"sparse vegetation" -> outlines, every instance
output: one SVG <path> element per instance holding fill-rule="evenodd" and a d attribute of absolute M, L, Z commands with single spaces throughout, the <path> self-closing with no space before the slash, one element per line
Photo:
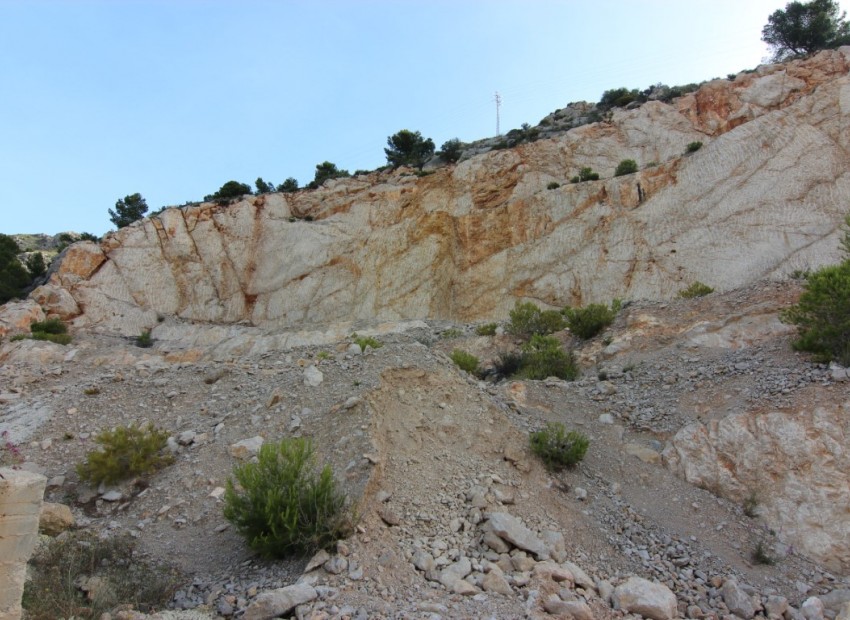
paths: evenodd
<path fill-rule="evenodd" d="M 494 366 L 497 373 L 500 377 L 505 378 L 515 376 L 520 370 L 522 366 L 523 357 L 520 352 L 512 352 L 503 352 L 495 361 Z"/>
<path fill-rule="evenodd" d="M 368 346 L 374 349 L 382 348 L 383 344 L 380 341 L 372 337 L 364 336 L 358 336 L 356 333 L 351 336 L 353 342 L 359 346 L 363 353 Z"/>
<path fill-rule="evenodd" d="M 757 517 L 757 511 L 759 503 L 756 493 L 753 491 L 744 499 L 742 507 L 744 515 L 748 517 L 753 518 Z"/>
<path fill-rule="evenodd" d="M 455 364 L 461 369 L 472 375 L 478 375 L 480 363 L 478 358 L 474 355 L 456 348 L 451 354 L 450 357 Z"/>
<path fill-rule="evenodd" d="M 638 171 L 638 166 L 636 161 L 632 159 L 626 159 L 621 161 L 618 165 L 615 170 L 614 175 L 616 177 L 622 176 L 634 173 Z"/>
<path fill-rule="evenodd" d="M 441 333 L 440 335 L 442 339 L 455 339 L 460 337 L 464 334 L 460 329 L 456 328 L 449 328 Z"/>
<path fill-rule="evenodd" d="M 402 166 L 409 166 L 421 169 L 434 153 L 435 147 L 432 138 L 423 138 L 420 132 L 404 129 L 387 138 L 388 147 L 384 149 L 388 164 L 395 168 Z"/>
<path fill-rule="evenodd" d="M 233 199 L 242 197 L 253 193 L 249 185 L 234 180 L 230 180 L 222 185 L 215 193 L 205 196 L 203 200 L 208 202 L 215 201 L 220 203 L 226 203 Z"/>
<path fill-rule="evenodd" d="M 135 193 L 118 200 L 115 204 L 115 210 L 109 209 L 110 221 L 119 229 L 128 225 L 144 217 L 148 210 L 147 203 L 140 193 Z"/>
<path fill-rule="evenodd" d="M 21 252 L 17 243 L 12 237 L 0 233 L 0 304 L 4 304 L 11 299 L 22 297 L 24 288 L 30 283 L 29 274 L 16 256 Z"/>
<path fill-rule="evenodd" d="M 530 444 L 532 452 L 542 460 L 547 469 L 556 471 L 575 466 L 583 459 L 589 446 L 589 441 L 585 435 L 575 431 L 567 432 L 565 426 L 561 423 L 549 423 L 541 430 L 530 434 Z"/>
<path fill-rule="evenodd" d="M 686 153 L 693 153 L 701 149 L 704 144 L 700 141 L 695 141 L 689 143 L 686 147 Z"/>
<path fill-rule="evenodd" d="M 752 561 L 758 565 L 775 565 L 775 560 L 772 555 L 769 554 L 763 541 L 760 540 L 757 544 L 752 554 Z"/>
<path fill-rule="evenodd" d="M 477 335 L 482 336 L 494 336 L 498 327 L 498 323 L 489 323 L 477 326 L 475 330 Z"/>
<path fill-rule="evenodd" d="M 309 185 L 310 189 L 315 189 L 321 186 L 326 181 L 332 179 L 349 177 L 350 173 L 346 170 L 337 168 L 336 164 L 326 161 L 316 165 L 316 170 L 314 175 L 314 179 Z"/>
<path fill-rule="evenodd" d="M 15 467 L 23 462 L 24 458 L 20 451 L 19 446 L 10 439 L 9 434 L 7 430 L 3 430 L 0 434 L 0 467 Z"/>
<path fill-rule="evenodd" d="M 225 495 L 224 515 L 246 539 L 249 547 L 266 557 L 302 556 L 327 547 L 350 532 L 352 519 L 346 505 L 346 496 L 337 489 L 330 466 L 326 465 L 317 474 L 312 444 L 305 438 L 292 438 L 264 444 L 260 449 L 257 463 L 248 463 L 236 467 L 233 472 L 236 482 L 228 480 Z"/>
<path fill-rule="evenodd" d="M 805 281 L 804 290 L 797 303 L 781 313 L 780 317 L 783 321 L 797 326 L 799 337 L 793 342 L 794 349 L 814 353 L 818 361 L 836 361 L 845 366 L 850 366 L 850 258 L 838 265 L 825 267 L 810 274 Z"/>
<path fill-rule="evenodd" d="M 599 179 L 599 174 L 595 172 L 589 167 L 584 167 L 579 170 L 579 174 L 571 178 L 570 181 L 572 183 L 576 183 L 588 181 L 594 181 Z"/>
<path fill-rule="evenodd" d="M 42 322 L 34 322 L 30 324 L 31 334 L 31 338 L 35 340 L 49 341 L 57 344 L 66 345 L 72 341 L 71 335 L 67 333 L 67 327 L 59 318 L 52 318 Z"/>
<path fill-rule="evenodd" d="M 579 373 L 573 354 L 564 350 L 557 338 L 538 334 L 534 334 L 527 344 L 523 345 L 520 367 L 516 375 L 524 378 L 534 380 L 543 380 L 549 377 L 554 377 L 570 381 L 575 379 Z"/>
<path fill-rule="evenodd" d="M 510 311 L 510 322 L 506 330 L 511 334 L 528 339 L 534 334 L 547 335 L 564 329 L 565 323 L 563 316 L 558 311 L 552 310 L 543 311 L 538 306 L 531 302 L 521 302 L 517 301 L 513 310 Z"/>
<path fill-rule="evenodd" d="M 558 189 L 561 185 L 557 182 L 552 182 L 548 183 L 547 188 L 547 190 L 551 190 Z"/>
<path fill-rule="evenodd" d="M 84 389 L 83 393 L 88 396 L 91 396 L 100 394 L 101 392 L 100 388 L 96 387 L 92 387 Z"/>
<path fill-rule="evenodd" d="M 88 453 L 84 463 L 78 464 L 77 471 L 81 479 L 95 485 L 102 483 L 111 484 L 127 478 L 148 474 L 173 462 L 173 457 L 165 452 L 168 433 L 149 424 L 145 427 L 131 426 L 121 426 L 101 433 L 94 439 L 101 447 Z"/>
<path fill-rule="evenodd" d="M 678 293 L 678 297 L 686 299 L 690 299 L 704 296 L 714 292 L 715 289 L 699 281 L 695 281 L 689 286 Z"/>
<path fill-rule="evenodd" d="M 136 346 L 143 348 L 149 348 L 153 346 L 153 340 L 150 330 L 144 330 L 140 335 L 136 337 L 135 342 Z"/>
<path fill-rule="evenodd" d="M 326 360 L 331 358 L 332 356 L 330 352 L 326 351 L 319 351 L 315 357 L 319 360 Z"/>
<path fill-rule="evenodd" d="M 128 534 L 103 539 L 89 532 L 78 532 L 52 539 L 36 551 L 31 562 L 30 580 L 26 581 L 22 603 L 29 620 L 54 620 L 58 618 L 99 618 L 121 606 L 148 613 L 164 608 L 173 595 L 181 577 L 170 568 L 153 566 L 135 554 L 135 542 Z"/>
<path fill-rule="evenodd" d="M 437 154 L 445 161 L 448 163 L 456 163 L 460 158 L 462 154 L 462 144 L 460 140 L 456 138 L 454 138 L 443 143 L 440 150 Z"/>
<path fill-rule="evenodd" d="M 591 304 L 582 308 L 575 308 L 567 307 L 562 311 L 566 319 L 566 323 L 572 333 L 582 339 L 589 339 L 594 337 L 613 322 L 622 306 L 620 300 L 614 300 L 610 307 L 603 304 Z"/>
<path fill-rule="evenodd" d="M 277 191 L 287 193 L 291 193 L 297 191 L 299 187 L 298 181 L 293 177 L 289 177 L 277 187 Z"/>

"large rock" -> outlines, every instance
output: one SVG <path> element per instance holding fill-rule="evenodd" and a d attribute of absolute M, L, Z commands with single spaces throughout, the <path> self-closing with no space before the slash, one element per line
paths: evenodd
<path fill-rule="evenodd" d="M 677 616 L 677 603 L 675 595 L 667 586 L 638 577 L 630 577 L 627 581 L 614 588 L 612 599 L 615 609 L 621 609 L 630 613 L 636 613 L 653 620 L 670 620 Z"/>
<path fill-rule="evenodd" d="M 75 525 L 75 520 L 70 508 L 66 505 L 59 503 L 44 502 L 41 508 L 39 520 L 39 531 L 44 534 L 51 536 L 55 536 Z"/>
<path fill-rule="evenodd" d="M 0 306 L 0 338 L 10 333 L 22 333 L 29 332 L 31 323 L 38 321 L 44 321 L 46 317 L 44 312 L 39 304 L 32 300 L 26 300 L 22 301 L 12 301 Z"/>
<path fill-rule="evenodd" d="M 297 606 L 311 601 L 317 598 L 317 592 L 312 586 L 305 584 L 296 584 L 259 594 L 248 607 L 242 617 L 243 620 L 269 620 L 282 616 Z"/>
<path fill-rule="evenodd" d="M 532 553 L 540 560 L 549 559 L 549 550 L 544 542 L 518 519 L 507 513 L 489 513 L 488 524 L 492 532 L 515 546 Z"/>
<path fill-rule="evenodd" d="M 743 619 L 748 620 L 754 617 L 757 611 L 753 598 L 739 585 L 735 579 L 727 579 L 723 584 L 721 591 L 721 595 L 723 600 L 730 612 Z"/>
<path fill-rule="evenodd" d="M 843 130 L 842 113 L 850 104 L 847 49 L 823 51 L 812 58 L 712 82 L 669 105 L 655 100 L 633 110 L 616 110 L 610 123 L 588 125 L 515 149 L 493 150 L 419 178 L 396 169 L 336 181 L 314 191 L 250 196 L 225 207 L 211 203 L 170 209 L 109 234 L 101 244 L 77 244 L 68 250 L 47 286 L 66 289 L 82 312 L 75 322 L 135 336 L 164 316 L 221 325 L 242 323 L 275 328 L 368 319 L 389 320 L 434 317 L 467 321 L 505 317 L 519 298 L 559 306 L 620 298 L 670 298 L 696 279 L 723 290 L 804 267 L 815 267 L 838 259 L 838 232 L 850 194 L 850 134 Z M 600 172 L 600 181 L 570 184 L 567 177 L 584 165 Z M 624 158 L 636 159 L 641 169 L 635 174 L 613 178 L 614 167 Z M 706 142 L 700 151 L 684 157 L 684 146 L 697 139 Z M 556 191 L 545 190 L 552 181 L 562 183 Z M 46 293 L 46 302 L 63 297 Z"/>
<path fill-rule="evenodd" d="M 846 517 L 846 506 L 850 505 L 850 452 L 845 449 L 850 433 L 850 400 L 839 405 L 819 406 L 813 403 L 800 410 L 738 413 L 708 422 L 689 424 L 676 434 L 664 452 L 665 464 L 685 480 L 740 503 L 755 491 L 760 501 L 759 514 L 784 542 L 793 545 L 796 550 L 838 571 L 850 570 L 850 521 Z"/>

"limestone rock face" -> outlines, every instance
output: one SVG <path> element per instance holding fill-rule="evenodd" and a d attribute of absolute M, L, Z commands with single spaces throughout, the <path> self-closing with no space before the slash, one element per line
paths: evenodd
<path fill-rule="evenodd" d="M 847 571 L 850 566 L 850 522 L 847 518 L 847 507 L 850 503 L 850 490 L 846 482 L 850 476 L 850 453 L 846 450 L 850 437 L 850 400 L 839 406 L 818 406 L 814 403 L 807 409 L 784 412 L 753 412 L 732 414 L 706 424 L 695 423 L 682 428 L 671 441 L 663 454 L 666 465 L 687 481 L 740 503 L 754 492 L 758 500 L 760 514 L 781 539 L 797 550 L 838 571 Z"/>
<path fill-rule="evenodd" d="M 76 323 L 135 336 L 169 315 L 196 322 L 251 325 L 275 329 L 363 320 L 395 321 L 428 317 L 468 321 L 505 317 L 516 301 L 530 299 L 542 305 L 575 305 L 621 298 L 670 298 L 697 279 L 721 291 L 799 269 L 816 267 L 838 259 L 838 229 L 850 199 L 850 133 L 842 131 L 850 108 L 849 47 L 785 65 L 770 65 L 732 80 L 716 80 L 669 105 L 654 100 L 634 110 L 615 110 L 611 122 L 583 126 L 550 139 L 485 153 L 419 178 L 402 169 L 331 181 L 317 191 L 251 196 L 226 207 L 210 203 L 168 210 L 115 232 L 100 244 L 80 243 L 70 248 L 37 297 L 51 312 L 76 319 Z M 586 165 L 600 173 L 601 180 L 572 184 L 567 181 Z M 613 178 L 618 161 L 636 159 L 640 172 Z M 701 150 L 684 156 L 687 143 L 703 141 Z"/>

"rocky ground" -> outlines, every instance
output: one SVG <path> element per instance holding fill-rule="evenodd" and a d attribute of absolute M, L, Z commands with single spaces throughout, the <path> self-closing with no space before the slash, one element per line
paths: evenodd
<path fill-rule="evenodd" d="M 46 500 L 70 505 L 77 525 L 105 536 L 131 533 L 144 557 L 175 566 L 185 576 L 171 606 L 216 617 L 259 618 L 276 593 L 274 613 L 310 618 L 608 618 L 636 612 L 648 617 L 737 617 L 834 618 L 850 595 L 850 582 L 797 554 L 762 518 L 745 516 L 741 501 L 729 501 L 684 482 L 665 467 L 662 452 L 676 431 L 691 422 L 713 420 L 733 411 L 792 410 L 803 402 L 846 403 L 850 386 L 841 375 L 790 350 L 791 332 L 776 320 L 776 311 L 795 300 L 799 284 L 765 282 L 749 289 L 670 303 L 630 303 L 603 335 L 576 348 L 584 371 L 578 381 L 480 381 L 455 368 L 447 355 L 457 347 L 489 360 L 517 343 L 509 335 L 476 336 L 474 326 L 419 322 L 379 337 L 384 346 L 362 352 L 348 340 L 216 361 L 207 356 L 177 356 L 162 348 L 140 349 L 129 340 L 81 332 L 68 347 L 33 341 L 4 342 L 0 348 L 0 427 L 19 448 L 26 466 L 50 478 Z M 222 516 L 221 490 L 240 456 L 234 445 L 257 436 L 269 440 L 298 435 L 311 438 L 322 459 L 330 463 L 358 510 L 357 531 L 331 553 L 305 560 L 273 562 L 257 559 Z M 121 424 L 152 422 L 168 431 L 176 462 L 152 477 L 113 488 L 91 489 L 80 483 L 75 471 L 100 431 Z M 528 432 L 554 420 L 584 432 L 592 441 L 586 458 L 576 469 L 550 475 L 527 450 Z M 759 545 L 775 559 L 774 565 L 756 564 L 752 555 Z"/>

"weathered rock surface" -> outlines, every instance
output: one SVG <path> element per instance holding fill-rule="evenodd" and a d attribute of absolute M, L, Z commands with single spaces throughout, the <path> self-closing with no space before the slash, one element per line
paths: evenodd
<path fill-rule="evenodd" d="M 705 423 L 691 423 L 679 431 L 664 452 L 666 465 L 688 481 L 740 502 L 754 493 L 759 502 L 759 513 L 784 541 L 835 570 L 847 571 L 850 566 L 850 526 L 846 508 L 850 503 L 850 490 L 846 482 L 850 476 L 850 456 L 846 449 L 850 436 L 850 400 L 841 405 L 820 407 L 813 404 L 803 410 L 736 413 Z"/>
<path fill-rule="evenodd" d="M 616 587 L 613 594 L 613 601 L 615 608 L 656 620 L 670 620 L 678 615 L 675 595 L 665 585 L 638 577 L 632 577 Z"/>
<path fill-rule="evenodd" d="M 616 110 L 612 122 L 583 126 L 551 139 L 479 155 L 420 179 L 401 170 L 332 181 L 316 191 L 250 197 L 227 206 L 209 204 L 171 209 L 117 231 L 98 245 L 86 242 L 72 246 L 37 297 L 52 312 L 86 325 L 136 336 L 165 316 L 210 323 L 245 323 L 272 328 L 366 319 L 391 320 L 429 317 L 473 320 L 504 316 L 519 298 L 560 306 L 621 298 L 669 298 L 697 279 L 724 291 L 769 276 L 821 265 L 837 257 L 837 231 L 850 197 L 850 137 L 841 127 L 850 102 L 847 47 L 787 65 L 770 65 L 732 80 L 716 80 L 670 105 L 655 100 L 633 110 Z M 600 181 L 572 184 L 565 182 L 582 166 L 591 166 L 603 176 Z M 635 174 L 612 178 L 614 167 L 624 158 L 635 159 L 642 170 Z M 700 151 L 684 157 L 685 145 L 697 139 L 706 143 Z M 552 181 L 562 183 L 556 191 L 545 188 Z"/>
<path fill-rule="evenodd" d="M 283 615 L 297 606 L 314 600 L 318 595 L 314 588 L 306 584 L 297 584 L 271 591 L 265 592 L 257 596 L 255 600 L 247 609 L 242 617 L 246 620 L 269 620 Z"/>
<path fill-rule="evenodd" d="M 50 536 L 55 536 L 68 529 L 74 526 L 75 520 L 70 508 L 64 504 L 48 502 L 42 503 L 39 521 L 39 531 Z"/>

